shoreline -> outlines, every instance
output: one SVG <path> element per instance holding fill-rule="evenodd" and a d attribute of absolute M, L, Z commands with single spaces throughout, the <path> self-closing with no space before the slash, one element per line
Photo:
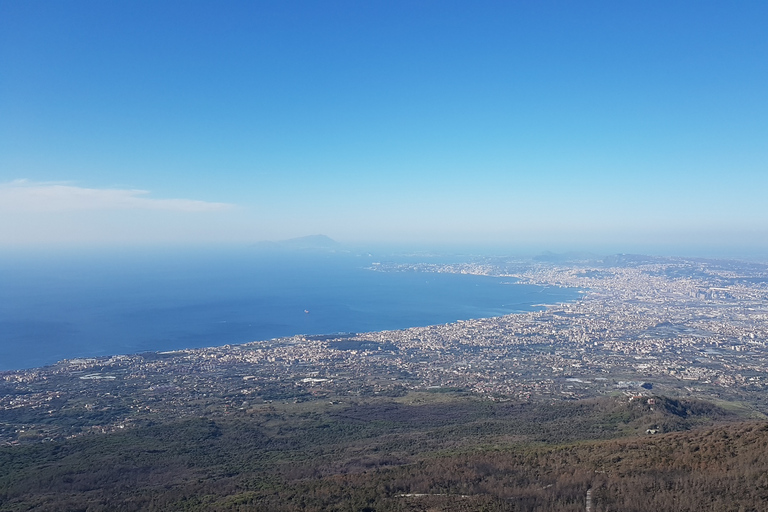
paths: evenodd
<path fill-rule="evenodd" d="M 431 290 L 423 284 L 412 299 L 409 286 L 415 279 L 401 280 L 375 279 L 388 295 L 377 299 L 378 290 L 370 291 L 352 287 L 348 298 L 343 290 L 325 304 L 321 301 L 310 307 L 304 305 L 298 297 L 282 299 L 286 304 L 272 306 L 264 312 L 257 311 L 253 316 L 248 311 L 249 301 L 257 305 L 261 294 L 238 299 L 231 314 L 226 305 L 217 305 L 210 311 L 201 308 L 202 315 L 190 319 L 198 324 L 184 325 L 185 316 L 163 320 L 162 324 L 137 329 L 136 341 L 132 340 L 120 324 L 126 321 L 122 318 L 112 328 L 105 318 L 99 318 L 97 325 L 84 333 L 88 337 L 78 340 L 73 332 L 85 319 L 71 325 L 67 334 L 55 343 L 61 345 L 68 343 L 77 348 L 68 354 L 52 345 L 54 341 L 28 341 L 30 334 L 16 334 L 18 341 L 5 341 L 6 362 L 30 352 L 38 360 L 44 360 L 50 351 L 61 352 L 61 356 L 38 363 L 14 365 L 0 372 L 28 370 L 57 364 L 61 361 L 81 358 L 107 358 L 111 356 L 205 348 L 266 341 L 300 335 L 308 336 L 331 335 L 340 332 L 374 332 L 440 325 L 461 320 L 474 320 L 539 310 L 553 304 L 578 300 L 583 296 L 580 290 L 557 289 L 547 292 L 555 301 L 541 304 L 539 295 L 548 288 L 540 284 L 515 282 L 519 292 L 497 279 L 491 284 L 483 284 L 479 298 L 464 298 L 464 293 L 476 293 L 472 282 L 460 281 L 458 286 L 444 279 L 448 273 L 453 277 L 467 272 L 444 272 L 440 289 Z M 43 319 L 26 322 L 22 329 L 34 332 L 38 324 L 46 327 L 50 321 Z M 109 339 L 115 333 L 119 336 L 103 350 L 90 340 Z M 266 324 L 266 328 L 250 326 L 270 321 L 263 317 L 268 313 L 278 315 L 273 325 Z M 162 341 L 154 347 L 143 347 L 149 344 L 148 335 Z M 237 334 L 254 329 L 264 331 L 262 335 Z M 452 293 L 446 300 L 441 293 L 444 287 Z M 146 310 L 155 317 L 164 310 Z M 25 349 L 13 349 L 14 344 L 24 343 Z M 334 328 L 324 329 L 329 322 L 337 324 Z M 130 305 L 124 308 L 127 314 L 131 312 Z M 447 300 L 448 309 L 440 305 Z M 319 298 L 322 291 L 314 291 Z M 422 277 L 433 273 L 422 272 Z M 215 314 L 227 320 L 218 320 Z M 269 332 L 278 329 L 284 333 Z M 6 322 L 23 322 L 10 319 Z"/>

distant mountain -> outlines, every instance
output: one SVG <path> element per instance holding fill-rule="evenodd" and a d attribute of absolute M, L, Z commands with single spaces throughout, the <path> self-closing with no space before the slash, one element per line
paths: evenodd
<path fill-rule="evenodd" d="M 634 254 L 616 254 L 604 258 L 603 263 L 608 266 L 634 266 L 651 264 L 669 262 L 671 258 Z"/>
<path fill-rule="evenodd" d="M 342 244 L 325 235 L 318 234 L 277 241 L 266 241 L 258 242 L 255 246 L 261 249 L 298 250 L 302 251 L 306 250 L 315 251 L 336 251 L 342 249 Z"/>
<path fill-rule="evenodd" d="M 562 253 L 555 253 L 548 251 L 545 252 L 533 257 L 534 261 L 538 261 L 552 263 L 564 263 L 587 262 L 601 261 L 601 257 L 592 253 L 584 252 L 576 252 L 574 251 Z"/>

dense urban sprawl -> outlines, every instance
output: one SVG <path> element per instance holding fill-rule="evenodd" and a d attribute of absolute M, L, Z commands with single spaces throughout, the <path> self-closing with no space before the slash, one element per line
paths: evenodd
<path fill-rule="evenodd" d="M 35 370 L 0 372 L 0 442 L 13 444 L 112 431 L 151 420 L 154 415 L 181 417 L 266 410 L 276 401 L 326 400 L 335 404 L 363 396 L 397 396 L 418 389 L 459 389 L 481 394 L 493 400 L 563 400 L 617 393 L 639 396 L 660 392 L 670 395 L 696 395 L 746 404 L 758 413 L 768 413 L 768 401 L 764 396 L 768 378 L 768 266 L 741 262 L 619 256 L 600 261 L 541 262 L 493 261 L 450 265 L 428 264 L 377 264 L 370 270 L 392 272 L 449 272 L 500 276 L 519 283 L 580 288 L 584 293 L 576 302 L 548 305 L 539 311 L 394 331 L 290 337 L 222 347 L 71 360 Z"/>

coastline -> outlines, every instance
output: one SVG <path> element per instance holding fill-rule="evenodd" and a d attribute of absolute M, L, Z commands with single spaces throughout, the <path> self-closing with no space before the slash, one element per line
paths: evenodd
<path fill-rule="evenodd" d="M 460 272 L 399 274 L 356 270 L 351 267 L 340 266 L 331 277 L 312 283 L 306 271 L 288 284 L 287 291 L 277 290 L 277 283 L 262 291 L 235 290 L 231 299 L 221 298 L 227 294 L 223 291 L 212 297 L 183 297 L 179 306 L 173 306 L 168 300 L 136 304 L 122 302 L 120 296 L 93 309 L 106 312 L 90 321 L 81 315 L 71 320 L 54 311 L 46 319 L 44 310 L 37 318 L 16 320 L 6 313 L 0 324 L 5 324 L 4 339 L 0 339 L 0 358 L 5 364 L 3 371 L 34 368 L 55 364 L 59 361 L 80 358 L 108 358 L 117 354 L 132 354 L 202 348 L 265 341 L 298 335 L 328 335 L 340 332 L 374 332 L 448 323 L 458 320 L 478 319 L 541 309 L 542 286 L 500 283 L 497 276 Z M 553 303 L 579 299 L 578 292 L 560 289 L 549 291 Z M 360 275 L 368 278 L 364 285 L 347 284 Z M 327 288 L 333 291 L 328 298 L 323 293 Z M 476 279 L 486 277 L 493 278 L 488 281 Z"/>
<path fill-rule="evenodd" d="M 0 373 L 0 411 L 39 426 L 40 435 L 49 438 L 82 434 L 95 425 L 106 432 L 157 416 L 198 417 L 203 403 L 207 414 L 225 415 L 234 410 L 247 410 L 274 402 L 345 401 L 358 397 L 397 396 L 416 391 L 457 390 L 493 400 L 552 402 L 602 397 L 606 395 L 649 396 L 653 393 L 743 404 L 747 413 L 763 418 L 768 412 L 768 329 L 763 320 L 768 314 L 768 268 L 760 267 L 752 272 L 719 263 L 703 274 L 700 261 L 671 260 L 660 263 L 586 270 L 584 266 L 538 266 L 516 275 L 522 283 L 580 288 L 579 300 L 547 306 L 541 310 L 403 329 L 329 335 L 297 335 L 254 342 L 96 358 L 71 359 L 46 367 Z M 81 419 L 68 426 L 48 426 L 48 418 L 58 414 Z M 12 441 L 18 434 L 11 429 L 2 434 Z"/>

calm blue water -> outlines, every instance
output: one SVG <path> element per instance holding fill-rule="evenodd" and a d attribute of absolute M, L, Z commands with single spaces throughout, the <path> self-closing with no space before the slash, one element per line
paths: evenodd
<path fill-rule="evenodd" d="M 579 291 L 523 285 L 509 285 L 510 280 L 468 275 L 375 272 L 365 269 L 376 258 L 366 257 L 319 255 L 258 254 L 242 252 L 224 253 L 111 254 L 0 260 L 0 370 L 19 369 L 45 365 L 67 358 L 168 350 L 246 342 L 296 334 L 375 331 L 428 325 L 536 309 L 533 305 L 574 300 Z"/>

